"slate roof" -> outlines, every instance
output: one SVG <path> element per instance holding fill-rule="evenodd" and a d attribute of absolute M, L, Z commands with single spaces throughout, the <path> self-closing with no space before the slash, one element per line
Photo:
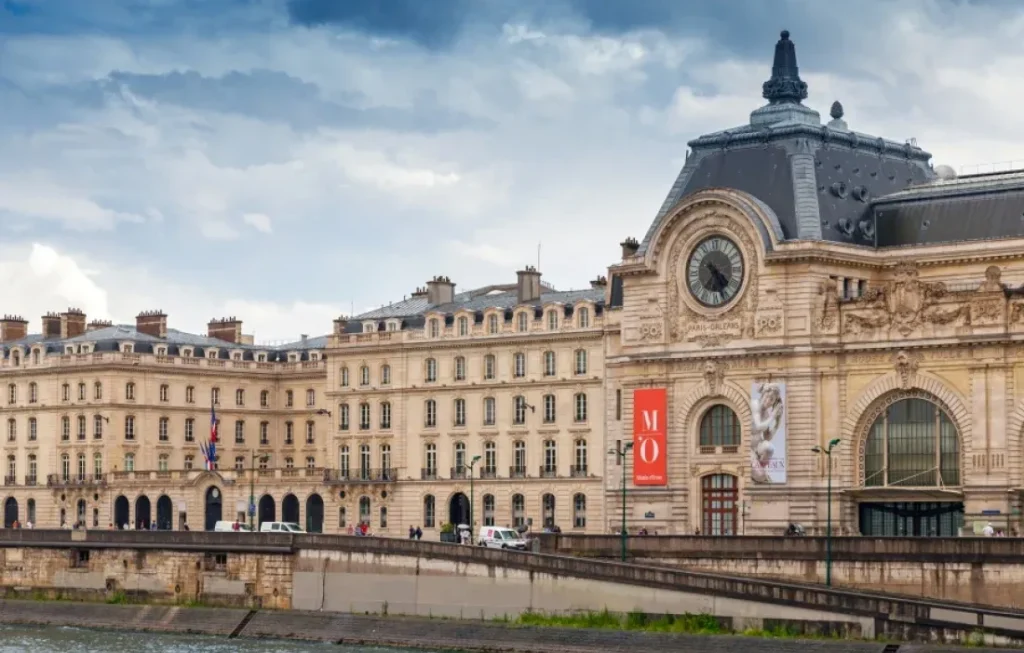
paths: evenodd
<path fill-rule="evenodd" d="M 772 76 L 764 85 L 763 96 L 770 103 L 752 112 L 749 124 L 699 137 L 689 142 L 687 159 L 637 252 L 643 255 L 667 214 L 688 195 L 705 189 L 730 188 L 746 192 L 767 206 L 786 240 L 822 240 L 874 247 L 881 247 L 1024 236 L 1024 176 L 1008 175 L 999 184 L 960 180 L 944 184 L 930 164 L 931 155 L 913 141 L 897 142 L 849 129 L 840 102 L 831 105 L 831 121 L 823 125 L 819 113 L 801 103 L 807 96 L 805 83 L 800 79 L 794 44 L 785 31 L 776 45 Z"/>

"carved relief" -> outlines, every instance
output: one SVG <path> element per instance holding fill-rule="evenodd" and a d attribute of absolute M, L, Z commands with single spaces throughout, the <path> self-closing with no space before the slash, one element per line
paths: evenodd
<path fill-rule="evenodd" d="M 836 279 L 831 278 L 819 285 L 818 293 L 820 298 L 814 324 L 818 332 L 833 332 L 838 322 L 839 302 L 838 284 Z"/>
<path fill-rule="evenodd" d="M 913 264 L 905 263 L 896 268 L 893 279 L 883 287 L 871 289 L 861 297 L 850 302 L 850 309 L 859 311 L 844 314 L 844 332 L 855 334 L 882 328 L 889 328 L 906 337 L 925 324 L 948 325 L 962 319 L 965 324 L 970 324 L 970 309 L 968 305 L 940 306 L 939 302 L 951 295 L 943 283 L 921 281 L 918 277 L 918 270 Z"/>
<path fill-rule="evenodd" d="M 754 314 L 758 295 L 757 247 L 745 228 L 726 215 L 715 211 L 711 211 L 690 219 L 674 242 L 668 256 L 669 292 L 668 319 L 668 334 L 673 341 L 690 340 L 706 348 L 722 346 L 738 337 L 752 337 L 756 334 Z M 721 233 L 736 241 L 747 263 L 740 298 L 727 309 L 709 316 L 692 304 L 687 291 L 684 269 L 684 262 L 689 253 L 689 248 L 700 234 Z"/>
<path fill-rule="evenodd" d="M 917 359 L 906 351 L 900 350 L 893 358 L 893 363 L 901 383 L 901 388 L 906 389 L 911 386 L 919 366 Z"/>
<path fill-rule="evenodd" d="M 720 394 L 720 389 L 721 383 L 724 377 L 724 371 L 715 361 L 709 361 L 705 363 L 703 375 L 708 386 L 708 392 L 709 396 L 716 396 Z"/>
<path fill-rule="evenodd" d="M 664 322 L 664 310 L 657 298 L 648 298 L 646 305 L 639 308 L 633 318 L 636 324 L 626 328 L 626 340 L 634 342 L 663 342 L 665 333 Z"/>
<path fill-rule="evenodd" d="M 978 292 L 1003 292 L 1003 287 L 1001 280 L 1001 269 L 994 265 L 987 268 L 985 274 L 985 279 L 978 288 Z"/>
<path fill-rule="evenodd" d="M 759 337 L 779 335 L 783 332 L 784 316 L 784 306 L 775 289 L 766 289 L 763 297 L 758 305 L 758 310 L 755 320 L 755 335 Z"/>

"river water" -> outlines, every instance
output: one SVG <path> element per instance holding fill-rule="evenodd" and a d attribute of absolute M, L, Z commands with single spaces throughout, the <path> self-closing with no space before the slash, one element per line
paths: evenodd
<path fill-rule="evenodd" d="M 401 653 L 396 649 L 377 647 L 352 647 L 329 644 L 267 641 L 142 633 L 131 633 L 87 630 L 68 628 L 46 628 L 6 626 L 0 628 L 0 653 L 226 653 Z"/>

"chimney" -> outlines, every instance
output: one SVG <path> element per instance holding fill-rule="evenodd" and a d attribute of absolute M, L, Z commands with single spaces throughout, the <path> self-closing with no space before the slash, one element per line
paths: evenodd
<path fill-rule="evenodd" d="M 592 289 L 604 289 L 607 285 L 607 279 L 604 275 L 599 275 L 593 280 L 591 280 L 590 284 Z"/>
<path fill-rule="evenodd" d="M 517 299 L 520 304 L 528 303 L 538 301 L 541 295 L 541 273 L 537 271 L 535 267 L 527 265 L 524 269 L 517 272 Z"/>
<path fill-rule="evenodd" d="M 228 318 L 214 319 L 208 323 L 208 337 L 214 338 L 233 343 L 241 343 L 242 339 L 242 321 L 232 316 Z"/>
<path fill-rule="evenodd" d="M 455 284 L 447 276 L 435 276 L 433 279 L 427 282 L 427 296 L 428 302 L 431 306 L 435 306 L 450 303 L 454 301 L 454 296 Z"/>
<path fill-rule="evenodd" d="M 163 339 L 167 337 L 167 315 L 161 310 L 141 311 L 136 317 L 136 330 L 141 333 L 154 337 Z"/>
<path fill-rule="evenodd" d="M 428 293 L 426 288 L 421 287 L 417 287 L 411 295 L 411 299 L 412 298 L 426 297 Z"/>
<path fill-rule="evenodd" d="M 634 256 L 639 248 L 639 243 L 635 238 L 629 237 L 620 244 L 622 248 L 622 258 L 625 259 Z"/>
<path fill-rule="evenodd" d="M 62 337 L 62 322 L 60 313 L 49 312 L 42 317 L 42 332 L 43 338 L 58 338 Z"/>
<path fill-rule="evenodd" d="M 334 335 L 340 335 L 344 334 L 346 328 L 348 323 L 348 319 L 346 315 L 341 315 L 333 321 L 334 327 Z"/>
<path fill-rule="evenodd" d="M 76 308 L 68 308 L 65 312 L 61 314 L 62 330 L 62 337 L 67 338 L 73 338 L 86 332 L 86 316 L 84 312 Z"/>
<path fill-rule="evenodd" d="M 20 316 L 5 315 L 0 322 L 0 343 L 6 343 L 15 341 L 26 337 L 28 333 L 28 321 Z"/>
<path fill-rule="evenodd" d="M 95 319 L 87 324 L 86 332 L 89 332 L 113 326 L 112 321 Z"/>

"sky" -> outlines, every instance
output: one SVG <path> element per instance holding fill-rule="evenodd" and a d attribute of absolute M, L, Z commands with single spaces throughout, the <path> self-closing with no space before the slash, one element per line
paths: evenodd
<path fill-rule="evenodd" d="M 683 162 L 688 139 L 744 123 L 758 106 L 780 29 L 790 29 L 812 105 L 826 118 L 832 100 L 842 101 L 850 128 L 900 141 L 912 137 L 940 163 L 967 172 L 1024 158 L 1024 78 L 1024 4 L 1013 0 L 725 0 L 709 3 L 652 0 L 0 0 L 0 313 L 23 315 L 37 331 L 41 314 L 74 306 L 95 318 L 131 323 L 141 310 L 163 309 L 172 328 L 202 333 L 209 318 L 237 315 L 260 343 L 330 332 L 332 318 L 400 300 L 435 275 L 449 275 L 461 289 L 515 281 L 515 270 L 538 261 L 545 280 L 559 289 L 580 288 L 617 261 L 624 237 L 642 238 Z"/>

